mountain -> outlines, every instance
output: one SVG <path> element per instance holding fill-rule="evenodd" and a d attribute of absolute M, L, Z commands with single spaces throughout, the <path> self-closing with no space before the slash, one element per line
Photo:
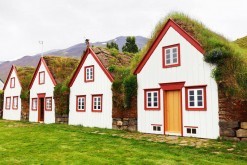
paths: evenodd
<path fill-rule="evenodd" d="M 243 48 L 247 48 L 247 36 L 240 38 L 234 41 L 234 43 L 238 44 L 239 46 Z"/>
<path fill-rule="evenodd" d="M 10 61 L 0 62 L 0 80 L 1 78 L 4 82 L 6 80 L 7 76 L 8 73 L 12 65 L 21 66 L 32 66 L 36 67 L 37 64 L 40 58 L 41 54 L 35 54 L 37 55 L 29 56 L 25 56 L 19 59 L 12 61 Z M 76 57 L 80 57 L 85 49 L 86 48 L 86 44 L 84 43 L 81 43 L 74 45 L 65 49 L 56 49 L 45 52 L 44 51 L 44 55 L 64 56 Z M 108 41 L 103 42 L 99 42 L 91 43 L 90 44 L 94 46 L 100 46 L 105 47 L 107 43 L 107 42 L 111 42 L 113 41 L 117 43 L 120 49 L 122 48 L 126 41 L 126 36 L 120 36 L 116 38 Z M 135 36 L 136 38 L 136 43 L 139 49 L 142 49 L 145 44 L 146 44 L 148 40 L 149 39 L 141 36 Z"/>

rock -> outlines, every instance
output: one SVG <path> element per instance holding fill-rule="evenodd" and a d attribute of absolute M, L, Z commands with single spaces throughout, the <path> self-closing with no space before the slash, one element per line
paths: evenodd
<path fill-rule="evenodd" d="M 233 151 L 234 149 L 235 148 L 231 148 L 227 149 L 227 151 Z"/>
<path fill-rule="evenodd" d="M 240 141 L 240 139 L 236 137 L 224 137 L 221 139 L 232 141 L 237 141 L 235 142 Z"/>
<path fill-rule="evenodd" d="M 127 121 L 123 121 L 122 125 L 127 126 L 129 125 L 129 122 Z"/>
<path fill-rule="evenodd" d="M 220 128 L 239 128 L 239 122 L 237 121 L 220 121 L 219 124 Z"/>
<path fill-rule="evenodd" d="M 241 141 L 247 141 L 247 138 L 241 138 Z"/>
<path fill-rule="evenodd" d="M 236 131 L 237 137 L 247 137 L 247 129 L 240 129 Z"/>
<path fill-rule="evenodd" d="M 117 121 L 117 126 L 122 126 L 123 124 L 123 122 L 121 121 Z"/>
<path fill-rule="evenodd" d="M 220 132 L 220 136 L 233 137 L 237 136 L 236 135 L 235 131 L 233 129 L 229 128 L 224 128 L 226 129 L 222 128 L 221 128 Z"/>
<path fill-rule="evenodd" d="M 136 131 L 137 131 L 137 126 L 129 126 L 128 129 L 128 131 L 133 131 L 131 132 Z"/>
<path fill-rule="evenodd" d="M 241 128 L 243 129 L 247 129 L 247 122 L 241 122 Z"/>

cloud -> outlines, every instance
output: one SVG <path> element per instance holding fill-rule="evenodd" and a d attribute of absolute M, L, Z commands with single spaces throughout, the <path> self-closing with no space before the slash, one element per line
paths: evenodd
<path fill-rule="evenodd" d="M 158 21 L 172 11 L 180 11 L 186 13 L 195 18 L 201 21 L 207 26 L 213 30 L 222 34 L 232 40 L 246 35 L 247 23 L 247 16 L 245 11 L 247 4 L 244 0 L 230 0 L 226 1 L 220 0 L 216 1 L 210 0 L 206 1 L 190 0 L 134 0 L 82 0 L 20 0 L 0 0 L 0 61 L 19 58 L 25 55 L 32 55 L 40 52 L 41 47 L 38 43 L 39 39 L 44 41 L 44 50 L 64 48 L 84 41 L 84 37 L 88 38 L 92 41 L 105 41 L 121 35 L 140 35 L 148 37 Z"/>

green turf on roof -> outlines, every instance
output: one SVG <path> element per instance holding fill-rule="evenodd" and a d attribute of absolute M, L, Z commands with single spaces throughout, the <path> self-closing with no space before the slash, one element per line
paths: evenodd
<path fill-rule="evenodd" d="M 29 85 L 35 71 L 35 68 L 33 67 L 23 67 L 17 66 L 16 68 L 19 81 L 20 81 L 22 88 L 22 90 L 28 90 Z"/>
<path fill-rule="evenodd" d="M 239 45 L 241 47 L 247 49 L 247 36 L 240 38 L 233 42 Z"/>

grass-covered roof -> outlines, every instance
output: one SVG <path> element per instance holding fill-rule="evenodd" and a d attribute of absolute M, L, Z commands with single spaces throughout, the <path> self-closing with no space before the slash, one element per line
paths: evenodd
<path fill-rule="evenodd" d="M 79 63 L 79 59 L 68 57 L 50 56 L 44 56 L 43 59 L 44 59 L 46 63 L 48 68 L 50 71 L 56 82 L 56 83 L 60 84 L 61 83 L 65 83 L 69 82 L 70 79 L 74 71 L 77 67 Z"/>
<path fill-rule="evenodd" d="M 111 49 L 100 47 L 92 47 L 92 49 L 96 55 L 99 59 L 106 69 L 108 69 L 113 77 L 115 76 L 115 72 L 114 71 L 119 68 L 126 68 L 130 66 L 131 61 L 134 56 L 134 54 L 128 53 L 129 54 L 120 52 L 119 51 L 115 49 Z"/>
<path fill-rule="evenodd" d="M 35 68 L 33 67 L 23 67 L 17 66 L 16 69 L 18 78 L 21 84 L 22 88 L 22 90 L 28 90 L 29 85 L 31 80 L 32 80 L 33 75 L 35 71 Z"/>
<path fill-rule="evenodd" d="M 240 38 L 234 41 L 234 43 L 238 44 L 240 47 L 247 49 L 247 36 Z"/>
<path fill-rule="evenodd" d="M 224 90 L 227 94 L 247 99 L 247 50 L 240 47 L 236 44 L 231 42 L 221 35 L 214 32 L 205 26 L 200 22 L 187 16 L 187 15 L 180 13 L 171 13 L 166 17 L 159 22 L 153 32 L 150 39 L 147 44 L 142 50 L 135 58 L 132 63 L 132 70 L 134 70 L 143 57 L 147 52 L 169 19 L 171 19 L 201 44 L 205 52 L 205 61 L 212 64 L 216 65 L 216 69 L 212 72 L 214 77 L 218 83 Z"/>

